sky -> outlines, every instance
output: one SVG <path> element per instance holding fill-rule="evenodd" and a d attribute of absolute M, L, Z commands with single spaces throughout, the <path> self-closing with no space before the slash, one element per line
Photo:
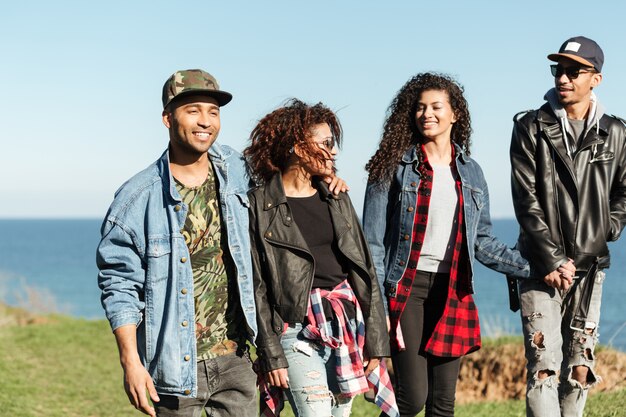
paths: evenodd
<path fill-rule="evenodd" d="M 626 23 L 626 3 L 611 1 L 391 1 L 219 1 L 23 1 L 4 1 L 0 18 L 0 153 L 0 218 L 103 218 L 118 186 L 157 159 L 167 147 L 168 133 L 161 120 L 161 89 L 166 79 L 178 69 L 201 68 L 216 76 L 221 88 L 232 93 L 235 99 L 222 109 L 219 141 L 242 151 L 255 122 L 293 96 L 310 103 L 322 102 L 337 112 L 344 130 L 344 146 L 338 157 L 339 175 L 349 182 L 353 203 L 360 213 L 367 176 L 363 167 L 377 148 L 388 105 L 406 81 L 419 72 L 433 71 L 449 73 L 464 86 L 473 121 L 472 155 L 484 169 L 490 192 L 492 218 L 513 217 L 510 190 L 509 142 L 514 114 L 541 106 L 545 92 L 553 85 L 546 54 L 556 52 L 565 39 L 581 34 L 597 41 L 605 51 L 604 80 L 595 92 L 611 113 L 626 117 Z"/>

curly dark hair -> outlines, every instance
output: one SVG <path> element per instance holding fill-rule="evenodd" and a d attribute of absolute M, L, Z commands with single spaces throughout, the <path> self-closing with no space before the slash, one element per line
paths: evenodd
<path fill-rule="evenodd" d="M 250 144 L 243 152 L 246 159 L 251 176 L 258 184 L 268 181 L 275 173 L 284 171 L 287 167 L 294 148 L 297 145 L 306 152 L 308 156 L 319 161 L 324 164 L 328 157 L 323 152 L 309 140 L 313 127 L 319 124 L 328 123 L 335 143 L 339 148 L 342 138 L 342 129 L 338 119 L 334 112 L 321 103 L 310 105 L 294 98 L 289 100 L 282 106 L 263 117 L 251 132 L 250 137 Z"/>
<path fill-rule="evenodd" d="M 449 101 L 457 119 L 452 128 L 451 135 L 452 141 L 460 146 L 466 154 L 470 154 L 471 121 L 467 102 L 463 95 L 464 88 L 449 75 L 428 72 L 415 75 L 400 89 L 387 110 L 387 116 L 384 126 L 384 131 L 378 148 L 365 167 L 369 174 L 369 182 L 384 183 L 390 181 L 405 152 L 412 146 L 423 143 L 423 137 L 417 128 L 415 117 L 419 98 L 424 91 L 431 90 L 445 91 L 448 95 Z M 423 159 L 420 146 L 417 146 L 417 153 L 420 163 Z"/>

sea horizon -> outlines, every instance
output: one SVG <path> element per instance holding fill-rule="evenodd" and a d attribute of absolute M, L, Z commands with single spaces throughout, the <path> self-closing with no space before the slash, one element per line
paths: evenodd
<path fill-rule="evenodd" d="M 26 308 L 37 313 L 57 313 L 85 319 L 105 319 L 99 298 L 101 292 L 97 286 L 96 248 L 100 238 L 100 227 L 102 219 L 90 217 L 79 218 L 0 218 L 0 301 L 12 306 Z M 483 337 L 492 337 L 522 334 L 519 313 L 512 313 L 508 308 L 508 291 L 504 276 L 486 268 L 475 261 L 475 299 L 478 306 Z M 622 305 L 626 295 L 626 280 L 621 278 L 626 275 L 626 239 L 609 244 L 612 255 L 612 265 L 607 271 L 603 296 L 602 314 L 599 329 L 600 342 L 626 352 L 626 320 Z M 509 246 L 513 246 L 517 238 L 518 226 L 514 218 L 493 219 L 494 234 Z"/>

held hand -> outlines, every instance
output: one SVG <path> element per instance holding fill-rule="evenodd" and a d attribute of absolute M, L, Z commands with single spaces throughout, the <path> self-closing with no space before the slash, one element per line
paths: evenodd
<path fill-rule="evenodd" d="M 346 192 L 350 190 L 346 183 L 342 178 L 335 176 L 331 177 L 324 177 L 324 181 L 328 184 L 329 190 L 335 195 L 339 195 L 340 192 Z"/>
<path fill-rule="evenodd" d="M 560 266 L 557 270 L 563 277 L 569 279 L 571 285 L 571 280 L 575 276 L 576 272 L 576 268 L 574 264 L 572 259 L 568 259 L 570 260 L 566 263 Z"/>
<path fill-rule="evenodd" d="M 367 360 L 364 364 L 366 367 L 364 371 L 365 376 L 368 377 L 372 371 L 373 371 L 379 366 L 380 362 L 380 358 L 376 357 L 370 359 L 368 363 Z"/>
<path fill-rule="evenodd" d="M 152 379 L 147 371 L 142 365 L 138 364 L 124 369 L 124 387 L 130 402 L 135 408 L 148 415 L 155 417 L 156 415 L 155 409 L 150 404 L 146 395 L 146 390 L 148 391 L 149 395 L 153 402 L 159 402 L 160 400 L 153 383 Z"/>
<path fill-rule="evenodd" d="M 279 368 L 281 369 L 276 369 L 266 373 L 266 378 L 270 385 L 286 389 L 290 388 L 289 387 L 289 382 L 288 373 L 286 368 Z"/>
<path fill-rule="evenodd" d="M 553 288 L 559 289 L 561 288 L 561 284 L 562 278 L 560 273 L 557 269 L 543 278 L 544 282 L 549 286 Z"/>

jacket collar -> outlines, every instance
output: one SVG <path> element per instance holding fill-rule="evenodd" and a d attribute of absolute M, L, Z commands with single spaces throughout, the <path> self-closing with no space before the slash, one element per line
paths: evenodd
<path fill-rule="evenodd" d="M 402 158 L 402 162 L 409 164 L 413 163 L 417 161 L 417 157 L 416 146 L 411 146 L 404 154 Z M 455 149 L 455 158 L 464 163 L 468 161 L 468 157 L 462 149 L 458 144 L 453 142 L 453 145 Z"/>
<path fill-rule="evenodd" d="M 537 112 L 536 119 L 539 123 L 546 125 L 550 125 L 559 124 L 559 120 L 558 120 L 549 103 L 545 103 Z M 599 130 L 607 134 L 609 130 L 609 119 L 603 115 L 599 121 Z"/>
<path fill-rule="evenodd" d="M 208 155 L 212 162 L 223 162 L 234 153 L 233 149 L 227 146 L 221 146 L 218 142 L 214 142 L 208 151 Z"/>
<path fill-rule="evenodd" d="M 263 195 L 263 210 L 269 210 L 281 204 L 287 203 L 287 199 L 282 182 L 282 176 L 280 172 L 277 172 L 272 178 L 265 183 Z M 315 177 L 313 182 L 318 191 L 327 201 L 333 199 L 339 200 L 341 196 L 335 196 L 329 189 L 327 184 L 319 178 Z"/>
<path fill-rule="evenodd" d="M 164 189 L 168 190 L 169 197 L 178 202 L 183 201 L 176 187 L 176 184 L 173 178 L 170 167 L 169 146 L 158 160 L 157 165 L 159 174 L 161 177 L 164 185 Z M 234 153 L 233 148 L 221 146 L 219 143 L 215 142 L 208 151 L 209 159 L 215 169 L 222 169 L 223 162 Z"/>

